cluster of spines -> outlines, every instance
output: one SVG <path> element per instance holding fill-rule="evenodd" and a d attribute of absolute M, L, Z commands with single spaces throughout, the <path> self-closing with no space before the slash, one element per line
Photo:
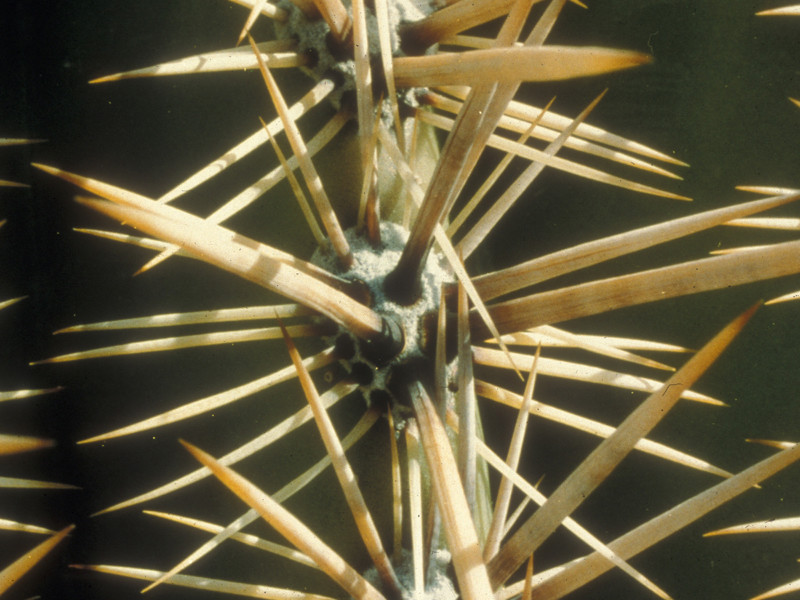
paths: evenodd
<path fill-rule="evenodd" d="M 703 213 L 584 244 L 495 273 L 469 279 L 459 258 L 470 254 L 505 211 L 546 165 L 635 191 L 683 199 L 555 156 L 562 146 L 597 149 L 596 138 L 632 153 L 643 148 L 583 125 L 590 108 L 554 130 L 540 123 L 560 121 L 549 112 L 513 102 L 521 78 L 536 81 L 569 78 L 642 64 L 647 59 L 638 53 L 544 46 L 544 41 L 565 1 L 552 0 L 523 44 L 516 43 L 533 1 L 494 2 L 453 3 L 402 31 L 415 44 L 452 43 L 476 47 L 461 54 L 401 57 L 382 56 L 388 87 L 433 86 L 425 101 L 434 108 L 458 113 L 453 122 L 434 112 L 417 111 L 418 122 L 450 130 L 430 186 L 421 190 L 406 162 L 409 153 L 400 134 L 394 140 L 373 113 L 368 58 L 357 52 L 357 111 L 363 171 L 361 224 L 375 240 L 380 200 L 373 183 L 376 146 L 393 156 L 418 211 L 402 259 L 387 283 L 387 292 L 401 302 L 413 302 L 421 264 L 434 243 L 438 244 L 458 275 L 459 400 L 454 414 L 416 381 L 407 390 L 416 415 L 406 432 L 417 438 L 433 474 L 438 510 L 462 596 L 471 599 L 491 597 L 559 524 L 570 522 L 569 514 L 631 449 L 647 445 L 644 436 L 680 397 L 702 398 L 687 390 L 743 326 L 751 310 L 729 326 L 664 384 L 555 360 L 511 353 L 505 345 L 520 340 L 567 344 L 647 365 L 627 347 L 656 348 L 644 342 L 624 340 L 616 344 L 571 334 L 551 324 L 636 304 L 795 273 L 798 242 L 781 243 L 760 250 L 710 258 L 529 295 L 487 306 L 484 302 L 510 294 L 552 277 L 797 200 L 796 190 L 749 188 L 771 197 Z M 222 227 L 219 223 L 251 202 L 298 163 L 318 216 L 306 205 L 307 219 L 323 223 L 318 230 L 346 270 L 351 258 L 338 221 L 310 157 L 325 141 L 305 143 L 293 120 L 332 91 L 333 83 L 323 79 L 298 105 L 287 106 L 269 68 L 299 63 L 283 62 L 251 41 L 252 56 L 238 51 L 236 69 L 246 62 L 260 69 L 280 117 L 228 153 L 239 158 L 283 129 L 295 155 L 205 220 L 168 206 L 178 192 L 169 192 L 158 201 L 94 180 L 49 167 L 42 168 L 106 199 L 79 200 L 158 239 L 101 234 L 162 251 L 159 260 L 181 251 L 283 294 L 298 304 L 287 307 L 255 307 L 224 315 L 150 317 L 126 322 L 72 328 L 158 326 L 185 319 L 195 322 L 276 316 L 280 308 L 295 317 L 319 312 L 368 342 L 384 334 L 381 317 L 350 295 L 347 282 L 312 265 Z M 505 519 L 496 516 L 490 546 L 485 546 L 474 525 L 479 492 L 475 476 L 478 453 L 520 487 L 527 485 L 496 461 L 475 433 L 475 392 L 492 389 L 471 379 L 472 362 L 544 374 L 564 374 L 649 391 L 650 397 L 619 427 L 607 429 L 590 424 L 605 441 L 554 493 L 558 501 L 543 499 L 533 488 L 527 492 L 544 505 L 504 545 L 496 541 Z M 578 581 L 593 579 L 614 563 L 663 597 L 667 596 L 626 564 L 625 559 L 798 458 L 798 447 L 788 444 L 784 451 L 729 479 L 605 546 L 581 530 L 582 539 L 598 551 L 555 575 L 529 573 L 521 584 L 506 587 L 500 598 L 524 591 L 525 598 L 557 598 Z M 288 335 L 320 335 L 314 324 L 165 339 L 62 356 L 45 362 L 285 336 L 295 366 L 96 439 L 131 433 L 187 418 L 261 390 L 295 374 L 301 379 L 310 406 L 296 422 L 315 419 L 326 437 L 324 409 L 354 389 L 345 381 L 320 396 L 313 387 Z M 193 448 L 195 456 L 356 598 L 382 598 L 381 592 L 340 563 L 331 548 L 319 546 L 303 527 L 271 499 L 224 466 L 284 436 L 290 428 L 282 424 L 219 461 Z M 529 168 L 477 225 L 459 243 L 451 244 L 442 226 L 486 145 L 532 161 Z M 321 15 L 341 43 L 351 35 L 356 49 L 364 42 L 363 3 L 355 0 L 350 14 L 338 0 L 295 2 L 310 16 Z M 367 523 L 359 526 L 390 597 L 399 590 L 391 565 Z M 496 40 L 477 40 L 461 35 L 462 29 L 502 15 L 506 17 Z M 188 484 L 208 473 L 203 470 L 108 510 L 133 504 Z M 188 559 L 167 574 L 127 571 L 129 575 L 178 583 Z M 280 20 L 281 11 L 267 2 L 254 0 L 247 30 L 258 13 Z M 142 70 L 135 75 L 201 70 L 184 61 L 183 66 Z M 523 397 L 517 401 L 523 412 L 533 412 L 533 374 Z M 457 458 L 451 452 L 442 417 L 453 430 L 460 430 Z M 217 173 L 221 165 L 211 165 L 191 178 L 192 187 Z M 223 529 L 192 561 L 241 526 L 241 522 Z M 357 520 L 364 508 L 353 490 L 343 486 Z M 436 333 L 440 341 L 449 325 L 442 302 Z M 525 144 L 529 136 L 550 138 L 542 152 Z M 336 358 L 329 349 L 306 361 L 318 366 Z M 586 429 L 579 416 L 566 413 L 553 418 Z M 421 546 L 412 543 L 416 572 L 424 569 Z M 637 167 L 644 162 L 608 149 L 605 153 Z M 521 134 L 518 142 L 494 133 L 498 125 Z M 349 116 L 345 107 L 325 128 L 334 130 Z M 488 338 L 501 346 L 501 353 L 472 343 Z M 330 441 L 331 461 L 342 461 L 343 448 Z M 719 474 L 719 470 L 681 456 L 680 461 Z M 341 462 L 336 473 L 346 483 L 347 467 Z M 496 387 L 485 396 L 512 397 Z M 477 78 L 481 83 L 468 90 L 457 87 Z"/>

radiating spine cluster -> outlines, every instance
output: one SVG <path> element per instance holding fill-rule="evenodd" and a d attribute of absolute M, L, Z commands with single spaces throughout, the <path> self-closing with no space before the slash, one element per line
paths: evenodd
<path fill-rule="evenodd" d="M 465 600 L 494 598 L 557 599 L 615 566 L 660 598 L 670 597 L 627 560 L 800 458 L 800 446 L 784 441 L 775 455 L 736 475 L 646 437 L 680 399 L 719 405 L 719 401 L 689 389 L 727 347 L 755 311 L 755 306 L 733 321 L 665 381 L 546 356 L 552 347 L 571 347 L 638 366 L 672 369 L 639 353 L 684 350 L 644 340 L 597 338 L 564 330 L 560 323 L 629 306 L 798 273 L 800 240 L 530 293 L 530 287 L 602 262 L 722 224 L 745 225 L 753 215 L 798 200 L 800 191 L 780 188 L 745 188 L 766 197 L 594 240 L 491 273 L 471 277 L 463 263 L 546 167 L 631 191 L 680 200 L 687 198 L 558 156 L 564 147 L 667 177 L 677 177 L 657 162 L 680 166 L 681 162 L 585 123 L 598 98 L 573 119 L 514 100 L 522 81 L 553 81 L 600 74 L 645 64 L 649 57 L 636 52 L 545 44 L 567 0 L 464 0 L 443 2 L 405 22 L 391 22 L 415 3 L 377 0 L 368 8 L 362 0 L 292 0 L 292 6 L 260 0 L 240 0 L 252 10 L 239 39 L 250 45 L 95 80 L 222 70 L 259 69 L 278 117 L 157 200 L 52 166 L 36 166 L 103 199 L 79 197 L 78 202 L 137 229 L 148 238 L 108 232 L 92 233 L 158 251 L 144 271 L 179 253 L 200 260 L 288 298 L 288 304 L 145 317 L 69 327 L 70 332 L 270 319 L 276 326 L 154 339 L 58 356 L 44 363 L 281 338 L 288 348 L 291 366 L 84 442 L 104 440 L 149 430 L 205 413 L 297 376 L 309 405 L 219 459 L 185 443 L 203 467 L 168 484 L 101 511 L 108 512 L 152 500 L 214 474 L 250 507 L 229 525 L 217 526 L 161 513 L 157 515 L 213 532 L 213 538 L 167 572 L 103 565 L 83 567 L 163 583 L 269 598 L 325 598 L 317 594 L 183 575 L 182 571 L 228 539 L 236 539 L 322 570 L 352 598 L 442 598 L 442 578 L 450 575 L 444 551 L 452 557 L 452 585 Z M 424 352 L 425 367 L 403 368 L 403 377 L 384 384 L 408 410 L 405 422 L 393 424 L 387 450 L 391 456 L 394 506 L 393 552 L 386 550 L 345 452 L 376 421 L 383 407 L 374 402 L 349 434 L 340 440 L 326 411 L 365 384 L 349 375 L 320 394 L 308 371 L 344 360 L 352 376 L 361 359 L 332 344 L 304 360 L 292 338 L 335 338 L 348 332 L 362 353 L 379 352 L 371 366 L 391 365 L 381 378 L 391 379 L 404 351 Z M 634 448 L 726 479 L 607 544 L 572 519 L 574 512 Z M 362 265 L 312 159 L 355 116 L 362 172 L 349 176 L 362 199 L 355 231 L 363 252 L 384 255 L 397 228 L 408 227 L 399 258 L 364 289 Z M 282 505 L 327 466 L 332 465 L 378 577 L 368 580 Z M 224 227 L 223 222 L 255 201 L 283 178 L 288 178 L 325 259 L 308 261 Z M 518 472 L 528 415 L 538 416 L 602 437 L 602 441 L 547 498 Z M 324 67 L 302 100 L 289 106 L 270 69 L 328 63 L 289 40 L 257 43 L 248 33 L 258 17 L 283 23 L 307 21 L 328 32 L 326 44 L 353 64 L 353 93 Z M 272 444 L 314 419 L 329 455 L 279 491 L 267 494 L 231 469 L 230 465 Z M 534 399 L 536 377 L 551 376 L 634 390 L 647 396 L 618 427 L 611 426 Z M 169 204 L 269 141 L 281 164 L 206 217 L 197 216 Z M 461 193 L 487 147 L 506 154 L 491 181 L 514 159 L 527 163 L 522 172 L 478 218 L 469 216 L 492 192 L 488 182 L 469 200 Z M 518 416 L 505 461 L 482 440 L 477 397 L 517 408 Z M 536 571 L 533 558 L 553 532 L 563 525 L 592 551 L 553 569 Z M 448 132 L 429 181 L 419 180 L 414 167 L 415 141 L 428 126 Z M 306 143 L 296 121 L 312 108 L 342 93 L 336 114 Z M 477 378 L 475 371 L 497 368 L 528 374 L 523 394 Z M 292 544 L 294 549 L 265 542 L 240 530 L 261 516 Z M 433 251 L 449 272 L 425 292 L 429 304 L 419 304 Z M 384 197 L 378 171 L 390 164 L 399 183 L 400 197 Z M 420 307 L 421 319 L 399 321 L 378 294 L 399 306 Z M 463 32 L 498 19 L 501 23 L 496 37 L 477 37 Z M 400 105 L 397 90 L 411 88 L 419 107 Z M 528 498 L 509 516 L 512 485 Z M 285 132 L 293 156 L 283 157 L 277 137 Z M 492 491 L 486 465 L 499 472 L 499 491 Z M 381 214 L 402 214 L 400 225 L 384 225 Z M 536 353 L 510 351 L 510 346 L 536 347 Z M 397 577 L 410 564 L 411 580 Z"/>

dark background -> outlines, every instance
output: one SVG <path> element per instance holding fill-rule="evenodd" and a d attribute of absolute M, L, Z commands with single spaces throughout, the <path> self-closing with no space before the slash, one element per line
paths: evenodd
<path fill-rule="evenodd" d="M 5 1 L 0 12 L 0 136 L 46 139 L 35 146 L 2 149 L 0 177 L 30 183 L 29 190 L 0 190 L 0 214 L 10 220 L 0 232 L 0 299 L 27 294 L 27 300 L 1 313 L 0 389 L 65 385 L 60 394 L 1 406 L 0 430 L 53 437 L 58 448 L 1 462 L 3 474 L 71 482 L 82 490 L 51 492 L 2 490 L 0 515 L 57 528 L 75 521 L 75 535 L 7 595 L 11 598 L 138 598 L 140 583 L 68 570 L 69 563 L 106 563 L 168 568 L 201 542 L 204 537 L 141 515 L 136 508 L 96 518 L 87 515 L 195 467 L 174 440 L 181 436 L 219 455 L 301 406 L 296 386 L 290 384 L 191 422 L 104 444 L 77 446 L 73 442 L 257 377 L 286 361 L 279 344 L 262 344 L 33 367 L 26 363 L 67 351 L 135 339 L 127 334 L 52 336 L 52 332 L 69 324 L 156 313 L 272 302 L 261 290 L 189 261 L 174 259 L 142 277 L 130 278 L 150 253 L 73 233 L 72 227 L 109 227 L 109 222 L 71 203 L 75 190 L 29 168 L 31 160 L 49 163 L 155 197 L 253 131 L 259 115 L 273 115 L 256 73 L 153 79 L 89 86 L 89 78 L 232 45 L 247 12 L 221 1 L 50 2 Z M 628 228 L 750 198 L 732 188 L 741 184 L 797 186 L 799 111 L 786 96 L 800 97 L 800 19 L 754 17 L 774 1 L 595 1 L 587 11 L 568 5 L 551 42 L 619 47 L 652 53 L 653 65 L 607 77 L 524 89 L 523 94 L 540 103 L 557 94 L 556 111 L 574 115 L 607 85 L 611 90 L 589 121 L 673 154 L 691 164 L 682 182 L 661 181 L 616 170 L 695 198 L 694 205 L 640 196 L 547 171 L 469 265 L 474 273 Z M 764 308 L 697 388 L 731 404 L 723 410 L 681 403 L 652 436 L 736 472 L 769 454 L 767 450 L 744 443 L 746 437 L 792 440 L 798 438 L 797 303 Z M 800 514 L 796 467 L 631 561 L 676 598 L 745 598 L 798 576 L 798 533 L 702 540 L 702 532 L 736 522 Z M 753 302 L 800 288 L 796 278 L 625 310 L 574 324 L 573 330 L 641 336 L 697 347 Z M 714 479 L 633 455 L 578 513 L 580 521 L 606 541 L 714 483 Z M 196 574 L 323 591 L 322 578 L 252 551 L 228 547 L 195 568 Z M 577 276 L 576 281 L 701 256 L 713 248 L 791 239 L 792 235 L 722 229 L 645 252 Z M 230 226 L 305 256 L 311 242 L 285 187 Z M 292 507 L 355 561 L 364 561 L 332 478 L 313 484 Z M 311 431 L 281 443 L 264 457 L 243 462 L 241 470 L 271 492 L 323 454 Z M 532 451 L 541 461 L 546 494 L 597 443 L 559 428 L 536 425 Z M 207 482 L 150 505 L 222 523 L 243 512 L 241 506 L 215 482 Z M 626 394 L 544 381 L 540 393 L 609 422 L 618 422 L 632 407 Z M 255 177 L 272 158 L 264 152 L 180 204 L 202 214 Z M 647 597 L 623 576 L 612 573 L 574 597 Z M 360 469 L 384 470 L 386 430 L 382 427 L 353 454 Z M 6 565 L 38 539 L 3 531 L 0 565 Z M 499 442 L 507 437 L 507 414 L 485 408 L 487 438 Z M 362 411 L 357 399 L 333 411 L 339 427 L 347 428 Z M 546 556 L 584 552 L 565 536 L 551 542 Z M 293 100 L 309 85 L 300 75 L 280 74 Z M 346 150 L 332 150 L 326 183 L 332 186 Z M 161 587 L 153 597 L 199 597 L 204 593 Z M 372 506 L 388 503 L 383 486 L 367 490 Z M 302 125 L 308 133 L 325 117 L 321 113 Z M 663 357 L 677 365 L 682 357 Z"/>

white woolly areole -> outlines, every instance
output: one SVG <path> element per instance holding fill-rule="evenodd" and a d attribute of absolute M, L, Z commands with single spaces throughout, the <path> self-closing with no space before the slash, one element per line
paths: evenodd
<path fill-rule="evenodd" d="M 277 5 L 289 13 L 289 18 L 285 23 L 275 22 L 276 35 L 280 38 L 297 39 L 299 52 L 313 51 L 318 62 L 309 70 L 315 79 L 320 79 L 332 71 L 341 74 L 344 79 L 342 86 L 337 87 L 335 102 L 339 101 L 343 92 L 355 89 L 355 61 L 351 58 L 343 60 L 332 55 L 328 46 L 327 39 L 330 28 L 324 20 L 309 21 L 298 7 L 288 0 L 282 0 Z M 404 23 L 419 21 L 433 12 L 437 8 L 435 0 L 388 0 L 388 15 L 392 56 L 399 56 L 403 54 L 400 47 L 399 27 Z M 380 48 L 377 18 L 369 7 L 366 11 L 366 18 L 368 42 L 371 57 L 375 59 L 379 58 Z M 352 15 L 350 0 L 342 0 L 348 12 Z"/>
<path fill-rule="evenodd" d="M 380 225 L 381 248 L 376 249 L 368 241 L 351 229 L 345 232 L 353 257 L 353 265 L 347 272 L 338 274 L 348 279 L 358 279 L 367 286 L 372 296 L 371 309 L 380 315 L 389 317 L 399 324 L 403 332 L 405 344 L 400 353 L 385 367 L 377 367 L 361 353 L 357 342 L 356 353 L 349 361 L 351 365 L 361 362 L 372 367 L 374 376 L 371 383 L 361 387 L 368 399 L 370 392 L 377 389 L 386 390 L 387 379 L 393 367 L 424 356 L 420 346 L 422 335 L 421 324 L 423 315 L 438 309 L 442 286 L 454 280 L 446 260 L 434 251 L 429 252 L 420 280 L 420 297 L 414 304 L 407 306 L 400 305 L 387 298 L 383 288 L 385 278 L 397 265 L 408 238 L 408 231 L 399 225 L 383 221 Z M 313 262 L 333 272 L 337 272 L 338 264 L 330 254 L 317 251 L 312 258 Z"/>
<path fill-rule="evenodd" d="M 446 574 L 452 555 L 446 550 L 440 549 L 431 554 L 428 569 L 425 575 L 425 590 L 419 593 L 415 591 L 413 568 L 413 558 L 409 551 L 403 550 L 399 563 L 395 565 L 395 571 L 403 589 L 402 600 L 455 600 L 459 597 L 451 580 Z M 364 575 L 372 583 L 380 588 L 380 579 L 375 568 L 370 568 Z"/>

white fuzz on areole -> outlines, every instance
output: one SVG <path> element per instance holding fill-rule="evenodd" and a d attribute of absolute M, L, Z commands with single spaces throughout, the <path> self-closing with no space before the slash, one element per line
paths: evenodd
<path fill-rule="evenodd" d="M 303 68 L 318 80 L 335 72 L 343 78 L 331 100 L 338 104 L 343 94 L 356 88 L 356 77 L 355 62 L 350 51 L 343 56 L 334 54 L 331 49 L 329 25 L 323 20 L 309 20 L 297 6 L 288 0 L 284 0 L 277 4 L 291 16 L 284 22 L 275 21 L 275 31 L 279 39 L 292 39 L 297 41 L 297 51 L 302 54 L 312 54 L 313 62 L 312 66 Z M 403 56 L 399 31 L 402 24 L 418 21 L 435 11 L 435 7 L 427 0 L 387 0 L 388 15 L 390 26 L 390 43 L 393 56 Z M 370 58 L 374 60 L 379 60 L 380 47 L 377 18 L 372 9 L 367 8 L 366 13 L 367 32 Z M 404 98 L 416 107 L 413 93 L 405 93 Z M 344 0 L 348 13 L 352 16 L 351 1 Z"/>
<path fill-rule="evenodd" d="M 440 549 L 431 553 L 424 590 L 415 589 L 413 564 L 411 553 L 405 549 L 402 553 L 399 562 L 395 566 L 395 571 L 403 588 L 402 600 L 457 600 L 459 596 L 447 572 L 452 558 L 448 550 Z M 374 584 L 379 582 L 376 570 L 371 567 L 365 574 L 365 578 Z"/>
<path fill-rule="evenodd" d="M 389 379 L 395 368 L 425 356 L 422 349 L 423 339 L 422 316 L 438 309 L 442 286 L 455 280 L 445 258 L 435 252 L 430 252 L 421 274 L 419 299 L 413 304 L 406 306 L 398 304 L 387 297 L 384 288 L 384 280 L 395 267 L 408 239 L 408 231 L 398 224 L 384 221 L 380 223 L 381 245 L 376 249 L 354 228 L 344 232 L 352 252 L 354 262 L 349 270 L 338 274 L 347 279 L 363 282 L 369 290 L 371 309 L 383 317 L 392 320 L 402 331 L 404 344 L 399 353 L 385 365 L 380 366 L 366 356 L 362 344 L 347 330 L 342 327 L 335 337 L 345 336 L 352 341 L 355 351 L 351 358 L 345 360 L 345 366 L 351 373 L 355 365 L 363 365 L 356 368 L 367 382 L 361 384 L 364 395 L 368 402 L 372 392 L 378 390 L 388 392 Z M 335 256 L 328 252 L 318 250 L 312 258 L 312 262 L 336 273 L 339 267 Z"/>

